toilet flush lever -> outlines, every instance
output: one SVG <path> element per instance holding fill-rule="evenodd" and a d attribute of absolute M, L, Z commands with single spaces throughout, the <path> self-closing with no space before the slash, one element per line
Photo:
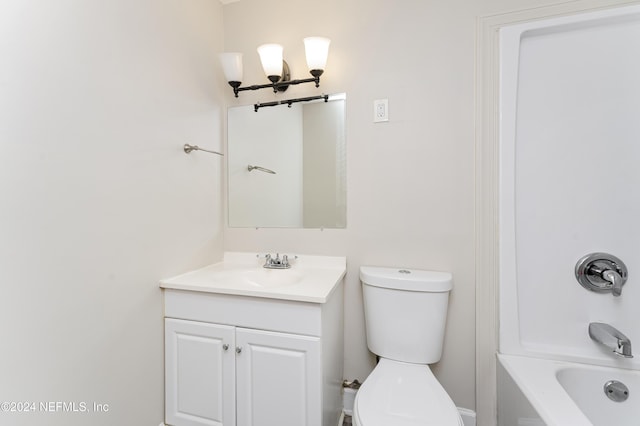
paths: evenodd
<path fill-rule="evenodd" d="M 578 261 L 575 268 L 575 274 L 576 278 L 581 285 L 589 290 L 596 292 L 610 292 L 616 297 L 621 295 L 623 286 L 627 280 L 628 274 L 627 267 L 621 260 L 614 256 L 606 253 L 592 253 L 585 256 Z"/>

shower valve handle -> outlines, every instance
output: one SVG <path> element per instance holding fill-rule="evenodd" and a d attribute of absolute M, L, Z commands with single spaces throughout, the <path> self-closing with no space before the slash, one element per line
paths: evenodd
<path fill-rule="evenodd" d="M 622 289 L 623 280 L 619 273 L 613 270 L 605 270 L 601 275 L 603 279 L 604 279 L 612 284 L 612 294 L 617 297 L 621 295 Z"/>
<path fill-rule="evenodd" d="M 616 297 L 621 295 L 623 286 L 627 280 L 628 274 L 626 266 L 621 260 L 614 256 L 606 253 L 592 253 L 585 256 L 578 261 L 575 268 L 575 276 L 579 283 L 585 288 L 591 291 L 598 292 L 610 292 Z"/>

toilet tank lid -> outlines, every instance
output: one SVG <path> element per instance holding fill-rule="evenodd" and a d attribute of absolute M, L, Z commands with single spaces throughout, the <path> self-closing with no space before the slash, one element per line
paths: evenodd
<path fill-rule="evenodd" d="M 363 284 L 379 287 L 420 292 L 446 292 L 451 290 L 453 286 L 452 281 L 452 274 L 448 272 L 431 271 L 412 269 L 366 266 L 360 267 L 360 278 Z"/>

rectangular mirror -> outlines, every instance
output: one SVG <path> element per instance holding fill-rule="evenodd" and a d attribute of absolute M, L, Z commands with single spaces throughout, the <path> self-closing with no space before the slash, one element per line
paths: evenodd
<path fill-rule="evenodd" d="M 346 228 L 346 187 L 345 94 L 329 96 L 328 101 L 320 100 L 263 108 L 255 111 L 253 105 L 228 108 L 228 146 L 227 151 L 229 227 Z"/>

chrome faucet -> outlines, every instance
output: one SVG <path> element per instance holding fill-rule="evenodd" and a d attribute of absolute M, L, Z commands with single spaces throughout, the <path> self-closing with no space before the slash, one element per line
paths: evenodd
<path fill-rule="evenodd" d="M 596 292 L 610 292 L 616 297 L 622 296 L 622 288 L 628 277 L 628 273 L 626 265 L 618 258 L 610 254 L 597 252 L 589 254 L 581 258 L 577 263 L 575 267 L 575 274 L 576 278 L 581 285 L 587 289 Z"/>
<path fill-rule="evenodd" d="M 612 350 L 614 354 L 626 358 L 633 358 L 630 339 L 610 324 L 594 322 L 589 324 L 589 328 L 588 329 L 590 338 L 596 342 Z"/>
<path fill-rule="evenodd" d="M 589 272 L 593 274 L 601 277 L 606 282 L 610 283 L 612 295 L 617 297 L 621 295 L 622 291 L 622 286 L 624 283 L 623 277 L 615 270 L 611 269 L 600 268 L 596 265 L 594 265 L 589 268 Z"/>
<path fill-rule="evenodd" d="M 291 267 L 288 257 L 285 253 L 281 259 L 278 252 L 275 259 L 270 254 L 266 254 L 265 258 L 265 262 L 263 266 L 264 268 L 273 269 L 287 269 Z"/>

